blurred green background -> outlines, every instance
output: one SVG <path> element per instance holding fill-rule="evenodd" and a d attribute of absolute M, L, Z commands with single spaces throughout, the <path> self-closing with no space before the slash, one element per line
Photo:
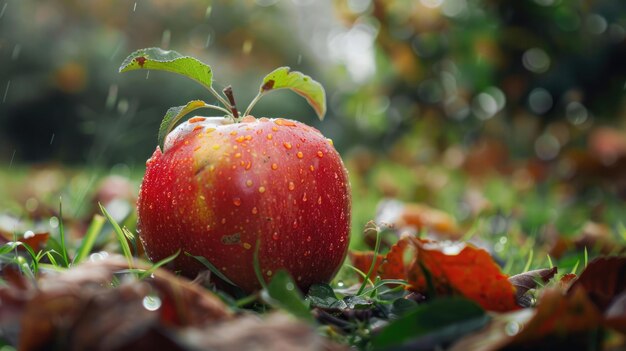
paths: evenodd
<path fill-rule="evenodd" d="M 626 7 L 622 0 L 534 0 L 512 1 L 484 0 L 339 0 L 156 1 L 0 0 L 0 154 L 2 191 L 7 194 L 0 203 L 18 218 L 29 199 L 65 192 L 75 213 L 92 213 L 84 206 L 98 191 L 98 179 L 112 173 L 130 177 L 136 190 L 145 162 L 154 149 L 159 122 L 167 109 L 197 98 L 212 99 L 202 87 L 183 78 L 161 72 L 117 74 L 122 59 L 138 48 L 157 46 L 194 56 L 213 66 L 216 90 L 232 84 L 240 106 L 245 106 L 255 94 L 263 76 L 277 66 L 289 66 L 310 75 L 325 86 L 329 105 L 326 121 L 319 122 L 305 100 L 287 91 L 270 94 L 255 107 L 254 115 L 292 118 L 314 125 L 335 142 L 350 171 L 354 196 L 354 231 L 359 233 L 365 221 L 374 217 L 386 219 L 384 199 L 397 199 L 405 203 L 422 203 L 444 211 L 465 230 L 482 217 L 494 235 L 517 230 L 528 235 L 581 233 L 589 221 L 605 224 L 604 232 L 614 232 L 625 213 L 622 199 L 626 194 L 626 98 Z M 98 175 L 67 175 L 67 166 L 99 171 Z M 352 246 L 365 246 L 362 239 Z"/>

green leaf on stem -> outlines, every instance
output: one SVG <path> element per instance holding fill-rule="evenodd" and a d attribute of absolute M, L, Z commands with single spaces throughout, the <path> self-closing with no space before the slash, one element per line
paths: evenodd
<path fill-rule="evenodd" d="M 291 71 L 289 67 L 279 67 L 263 78 L 259 93 L 248 108 L 245 115 L 246 116 L 258 99 L 266 93 L 274 90 L 283 89 L 289 89 L 304 97 L 317 114 L 320 120 L 323 120 L 326 110 L 326 98 L 324 89 L 321 84 L 301 72 Z"/>
<path fill-rule="evenodd" d="M 212 70 L 209 66 L 192 57 L 182 55 L 175 51 L 152 47 L 138 50 L 129 55 L 123 62 L 119 69 L 119 72 L 124 72 L 144 69 L 165 71 L 180 74 L 196 81 L 206 88 L 210 90 L 212 85 Z"/>
<path fill-rule="evenodd" d="M 211 108 L 226 112 L 228 115 L 230 112 L 218 106 L 208 104 L 201 100 L 192 100 L 185 105 L 170 108 L 166 113 L 159 128 L 158 139 L 159 147 L 163 153 L 165 140 L 166 137 L 183 117 L 193 111 L 202 108 Z"/>

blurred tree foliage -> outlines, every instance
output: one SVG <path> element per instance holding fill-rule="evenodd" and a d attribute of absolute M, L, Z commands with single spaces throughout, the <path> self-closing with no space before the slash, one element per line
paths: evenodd
<path fill-rule="evenodd" d="M 259 104 L 254 114 L 293 117 L 318 126 L 342 150 L 357 145 L 429 147 L 443 151 L 450 145 L 460 144 L 467 149 L 482 139 L 494 139 L 492 149 L 505 145 L 513 155 L 551 160 L 568 145 L 585 145 L 587 132 L 599 123 L 622 126 L 626 112 L 624 85 L 626 81 L 626 8 L 620 0 L 538 0 L 516 1 L 480 0 L 337 0 L 333 1 L 277 0 L 191 2 L 157 1 L 103 1 L 91 2 L 64 0 L 42 2 L 9 0 L 0 3 L 0 97 L 5 97 L 0 105 L 0 158 L 30 161 L 54 160 L 99 163 L 140 163 L 153 151 L 158 123 L 166 108 L 209 95 L 190 82 L 164 74 L 118 76 L 116 67 L 127 54 L 140 47 L 159 46 L 196 56 L 214 67 L 217 89 L 232 83 L 241 105 L 253 96 L 261 77 L 276 66 L 287 65 L 312 75 L 327 87 L 331 116 L 322 124 L 317 124 L 305 102 L 278 94 Z"/>

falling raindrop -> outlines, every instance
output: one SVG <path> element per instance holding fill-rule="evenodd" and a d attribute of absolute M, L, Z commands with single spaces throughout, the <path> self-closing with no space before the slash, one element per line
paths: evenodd
<path fill-rule="evenodd" d="M 118 93 L 118 85 L 114 84 L 110 85 L 105 104 L 106 109 L 109 110 L 113 108 L 117 99 Z"/>
<path fill-rule="evenodd" d="M 9 81 L 11 80 L 7 81 L 7 83 L 3 97 L 2 102 L 3 104 L 6 100 L 9 89 L 11 81 Z"/>
<path fill-rule="evenodd" d="M 137 2 L 135 2 L 133 8 L 133 12 L 135 12 L 137 7 Z"/>
<path fill-rule="evenodd" d="M 206 10 L 205 13 L 205 18 L 211 17 L 210 16 L 212 12 L 212 5 L 209 5 Z"/>
<path fill-rule="evenodd" d="M 299 54 L 297 59 L 297 63 L 298 65 L 301 64 L 302 60 L 302 56 L 303 55 Z"/>
<path fill-rule="evenodd" d="M 12 156 L 9 164 L 9 168 L 11 168 L 13 163 L 16 152 L 16 150 L 13 150 Z"/>
<path fill-rule="evenodd" d="M 148 295 L 143 298 L 142 304 L 145 309 L 149 311 L 154 311 L 158 310 L 161 306 L 162 303 L 160 298 L 157 296 L 152 296 Z"/>
<path fill-rule="evenodd" d="M 5 3 L 0 11 L 0 18 L 2 18 L 4 14 L 8 4 L 8 1 L 6 2 Z"/>
<path fill-rule="evenodd" d="M 19 56 L 21 51 L 21 46 L 20 44 L 16 44 L 14 47 L 14 48 L 11 55 L 11 59 L 14 60 L 18 59 Z"/>
<path fill-rule="evenodd" d="M 207 37 L 207 39 L 205 43 L 205 48 L 208 48 L 211 42 L 211 41 L 212 36 L 210 32 Z"/>
<path fill-rule="evenodd" d="M 171 38 L 171 31 L 168 29 L 167 29 L 163 31 L 161 41 L 161 46 L 163 49 L 167 49 L 169 46 Z"/>
<path fill-rule="evenodd" d="M 146 73 L 146 79 L 150 78 L 149 77 L 150 72 L 149 69 Z"/>

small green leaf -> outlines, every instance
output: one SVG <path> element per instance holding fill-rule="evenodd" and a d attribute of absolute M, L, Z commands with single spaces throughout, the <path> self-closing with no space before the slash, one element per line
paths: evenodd
<path fill-rule="evenodd" d="M 185 251 L 185 255 L 191 257 L 195 259 L 201 263 L 214 274 L 219 278 L 230 285 L 236 286 L 238 286 L 234 283 L 229 279 L 216 267 L 212 264 L 209 260 L 202 256 L 196 256 L 191 254 Z"/>
<path fill-rule="evenodd" d="M 301 294 L 293 280 L 287 272 L 283 270 L 278 270 L 267 287 L 267 291 L 272 301 L 270 301 L 273 305 L 277 305 L 299 318 L 310 321 L 313 321 L 308 305 L 304 300 Z"/>
<path fill-rule="evenodd" d="M 119 72 L 124 72 L 144 69 L 165 71 L 180 74 L 196 81 L 208 89 L 211 89 L 212 83 L 212 70 L 209 66 L 192 57 L 184 56 L 177 52 L 153 47 L 138 50 L 129 55 L 123 62 L 119 69 Z"/>
<path fill-rule="evenodd" d="M 326 98 L 324 89 L 321 84 L 301 72 L 291 71 L 289 67 L 280 67 L 264 77 L 260 90 L 261 95 L 273 90 L 284 89 L 289 89 L 304 97 L 316 112 L 320 120 L 323 120 L 326 110 Z"/>
<path fill-rule="evenodd" d="M 338 299 L 333 290 L 328 284 L 314 284 L 310 288 L 306 298 L 312 306 L 324 308 L 335 309 L 343 309 L 347 308 L 347 304 L 343 301 Z"/>
<path fill-rule="evenodd" d="M 164 143 L 166 137 L 183 117 L 193 111 L 202 108 L 211 108 L 219 110 L 229 114 L 230 112 L 218 106 L 212 105 L 200 100 L 192 100 L 185 105 L 170 108 L 166 113 L 159 128 L 158 139 L 159 146 L 163 152 L 164 148 Z"/>
<path fill-rule="evenodd" d="M 472 301 L 459 297 L 436 299 L 428 303 L 419 305 L 396 320 L 392 322 L 373 338 L 372 343 L 375 349 L 390 349 L 427 335 L 439 341 L 450 341 L 485 325 L 489 318 L 481 307 Z"/>

